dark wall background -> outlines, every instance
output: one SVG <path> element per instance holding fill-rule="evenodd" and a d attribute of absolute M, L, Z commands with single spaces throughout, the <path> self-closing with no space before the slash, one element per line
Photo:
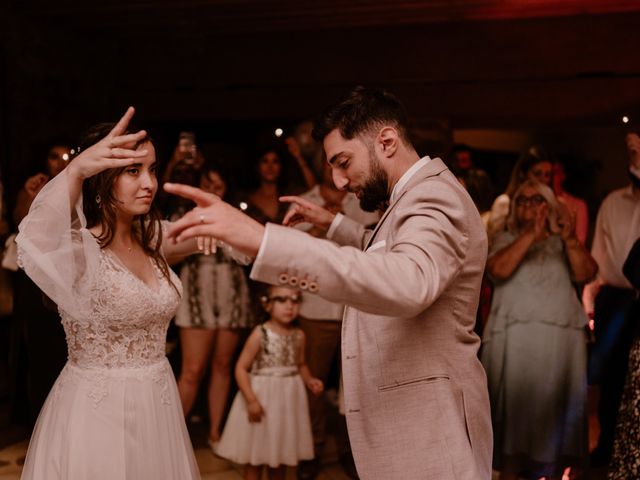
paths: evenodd
<path fill-rule="evenodd" d="M 586 0 L 582 2 L 536 0 L 519 7 L 492 0 L 440 2 L 402 2 L 384 1 L 352 2 L 236 1 L 156 0 L 95 2 L 23 0 L 11 0 L 0 6 L 0 164 L 10 198 L 34 165 L 37 145 L 56 135 L 77 136 L 88 124 L 117 118 L 130 103 L 138 108 L 138 122 L 153 127 L 165 160 L 180 130 L 194 128 L 205 143 L 231 145 L 235 162 L 245 162 L 254 138 L 275 125 L 289 126 L 320 111 L 328 103 L 355 84 L 379 85 L 390 89 L 405 101 L 416 125 L 426 131 L 440 130 L 435 143 L 447 148 L 453 128 L 525 129 L 565 150 L 581 154 L 590 149 L 587 136 L 606 128 L 611 142 L 612 158 L 597 157 L 603 168 L 622 169 L 625 161 L 620 148 L 624 130 L 619 117 L 640 118 L 639 2 Z M 616 185 L 605 174 L 595 189 L 602 193 Z M 575 134 L 576 129 L 591 133 Z"/>

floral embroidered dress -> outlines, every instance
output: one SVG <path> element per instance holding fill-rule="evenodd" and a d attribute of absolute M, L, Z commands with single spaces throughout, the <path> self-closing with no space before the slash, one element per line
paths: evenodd
<path fill-rule="evenodd" d="M 43 292 L 57 304 L 66 335 L 68 347 L 68 360 L 41 411 L 32 436 L 22 475 L 22 479 L 72 480 L 161 479 L 198 479 L 199 475 L 172 371 L 165 357 L 165 337 L 168 324 L 180 302 L 181 290 L 180 282 L 172 272 L 170 283 L 155 264 L 156 286 L 150 286 L 129 271 L 113 252 L 100 247 L 86 227 L 80 201 L 74 206 L 70 205 L 66 171 L 46 185 L 34 201 L 28 216 L 21 223 L 17 239 L 20 264 Z"/>

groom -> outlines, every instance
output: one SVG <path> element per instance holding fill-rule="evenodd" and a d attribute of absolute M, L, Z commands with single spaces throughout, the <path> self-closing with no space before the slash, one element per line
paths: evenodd
<path fill-rule="evenodd" d="M 363 479 L 389 479 L 488 480 L 491 476 L 492 431 L 485 374 L 476 356 L 480 341 L 473 331 L 481 281 L 487 253 L 487 240 L 482 222 L 470 197 L 440 159 L 420 158 L 410 142 L 405 110 L 396 98 L 383 91 L 358 87 L 322 115 L 313 133 L 323 144 L 337 187 L 356 193 L 363 209 L 387 208 L 373 232 L 343 216 L 332 214 L 299 198 L 292 198 L 293 206 L 284 223 L 308 221 L 327 231 L 326 239 L 317 239 L 295 229 L 272 224 L 263 227 L 221 200 L 189 186 L 165 184 L 166 191 L 194 200 L 198 206 L 174 224 L 169 234 L 178 239 L 207 235 L 217 238 L 256 259 L 250 277 L 267 283 L 292 285 L 314 292 L 330 301 L 346 304 L 342 335 L 342 356 L 345 404 L 349 435 L 358 472 Z"/>

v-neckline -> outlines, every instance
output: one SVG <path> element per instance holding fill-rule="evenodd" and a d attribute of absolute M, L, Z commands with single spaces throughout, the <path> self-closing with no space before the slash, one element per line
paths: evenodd
<path fill-rule="evenodd" d="M 150 285 L 137 275 L 129 268 L 115 252 L 107 248 L 101 249 L 107 252 L 107 254 L 112 256 L 116 260 L 120 267 L 142 284 L 150 291 L 156 295 L 159 294 L 162 286 L 159 279 L 156 271 L 156 267 L 148 256 L 146 257 L 151 266 L 153 275 L 154 275 L 156 281 L 157 289 Z"/>

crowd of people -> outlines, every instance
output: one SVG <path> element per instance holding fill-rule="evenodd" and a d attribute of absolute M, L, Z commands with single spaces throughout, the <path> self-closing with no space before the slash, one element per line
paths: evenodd
<path fill-rule="evenodd" d="M 315 161 L 322 144 L 308 150 L 292 137 L 263 147 L 254 155 L 255 189 L 238 192 L 222 159 L 205 158 L 192 133 L 183 132 L 165 168 L 161 167 L 148 133 L 128 131 L 132 110 L 116 125 L 100 125 L 84 137 L 77 153 L 66 140 L 51 143 L 43 171 L 27 179 L 15 202 L 13 225 L 20 226 L 16 248 L 9 239 L 2 265 L 14 271 L 12 365 L 19 366 L 25 356 L 29 370 L 15 369 L 12 383 L 16 392 L 24 375 L 29 410 L 21 411 L 25 398 L 15 397 L 16 415 L 36 422 L 23 478 L 47 478 L 48 468 L 63 472 L 61 478 L 78 478 L 103 469 L 143 478 L 197 478 L 197 469 L 182 416 L 189 419 L 202 389 L 206 391 L 209 445 L 213 453 L 246 466 L 245 479 L 260 479 L 265 466 L 271 479 L 284 478 L 284 466 L 298 466 L 298 479 L 315 478 L 327 438 L 327 386 L 340 387 L 341 322 L 345 304 L 318 297 L 319 279 L 294 269 L 280 275 L 277 287 L 249 279 L 246 255 L 206 234 L 176 243 L 166 236 L 167 226 L 201 204 L 159 192 L 159 182 L 187 184 L 239 208 L 259 223 L 291 224 L 315 237 L 330 236 L 318 221 L 294 221 L 290 205 L 315 206 L 373 228 L 385 210 L 365 211 L 357 196 L 335 183 L 333 158 L 321 168 Z M 490 176 L 474 165 L 468 148 L 455 148 L 446 163 L 473 200 L 487 231 L 488 254 L 475 327 L 482 339 L 479 357 L 487 377 L 493 435 L 493 467 L 503 479 L 560 479 L 570 469 L 575 479 L 592 465 L 608 465 L 609 479 L 640 478 L 640 338 L 637 334 L 640 238 L 640 138 L 636 132 L 626 136 L 629 185 L 608 195 L 600 207 L 595 222 L 590 222 L 586 202 L 565 190 L 566 167 L 538 145 L 526 149 L 515 164 L 506 190 L 494 199 Z M 84 445 L 81 465 L 51 465 L 61 448 L 53 439 L 64 423 Z M 598 446 L 589 459 L 587 384 L 600 385 Z M 164 359 L 166 325 L 173 316 L 179 333 L 180 355 L 176 389 L 171 368 Z M 139 432 L 151 454 L 145 457 L 138 447 L 116 451 L 118 428 Z M 336 427 L 339 454 L 347 472 L 355 478 L 344 415 Z M 79 409 L 95 409 L 99 404 L 112 410 L 108 416 L 93 416 L 95 423 L 75 423 Z M 88 378 L 79 367 L 92 367 L 98 359 L 112 370 Z M 596 342 L 588 348 L 592 329 Z M 150 394 L 139 385 L 148 382 Z"/>

